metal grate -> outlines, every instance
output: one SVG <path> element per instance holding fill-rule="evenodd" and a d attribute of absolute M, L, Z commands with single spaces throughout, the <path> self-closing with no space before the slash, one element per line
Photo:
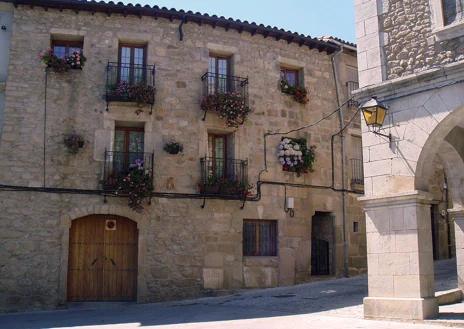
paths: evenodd
<path fill-rule="evenodd" d="M 352 170 L 351 181 L 352 184 L 357 184 L 364 185 L 363 163 L 362 159 L 355 158 L 351 158 L 351 166 Z"/>
<path fill-rule="evenodd" d="M 150 181 L 153 182 L 154 153 L 133 152 L 125 152 L 105 151 L 104 172 L 103 187 L 107 189 L 115 189 L 118 185 L 118 180 L 126 176 L 129 172 L 135 168 L 141 168 L 148 169 L 151 177 Z"/>
<path fill-rule="evenodd" d="M 353 91 L 358 89 L 359 87 L 359 83 L 355 81 L 349 81 L 346 83 L 347 87 L 347 97 L 351 99 Z M 357 107 L 359 106 L 359 102 L 353 99 L 352 99 L 348 101 L 348 107 Z"/>
<path fill-rule="evenodd" d="M 248 107 L 248 78 L 244 78 L 240 77 L 221 74 L 211 73 L 213 72 L 208 72 L 203 75 L 201 79 L 203 84 L 203 92 L 202 90 L 203 97 L 220 93 L 233 92 L 240 93 L 244 101 L 244 105 Z"/>
<path fill-rule="evenodd" d="M 324 240 L 315 239 L 313 238 L 311 242 L 311 275 L 330 275 L 329 249 L 329 242 Z"/>
<path fill-rule="evenodd" d="M 234 190 L 227 191 L 227 192 L 216 189 L 214 185 L 219 180 L 227 180 L 233 183 L 238 183 L 242 185 L 248 185 L 248 164 L 246 160 L 215 158 L 204 157 L 200 159 L 201 167 L 201 182 L 208 182 L 207 186 L 207 190 L 201 190 L 200 193 L 217 194 L 234 194 Z"/>
<path fill-rule="evenodd" d="M 110 86 L 119 85 L 125 82 L 130 86 L 133 86 L 139 83 L 145 86 L 155 86 L 155 65 L 147 66 L 149 65 L 130 64 L 115 62 L 109 62 L 107 66 L 107 77 L 106 100 L 111 101 L 131 102 L 134 100 L 128 95 L 112 92 Z"/>

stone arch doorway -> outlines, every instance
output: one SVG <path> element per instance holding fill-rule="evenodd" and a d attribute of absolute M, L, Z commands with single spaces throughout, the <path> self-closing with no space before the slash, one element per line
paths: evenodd
<path fill-rule="evenodd" d="M 58 290 L 58 297 L 59 295 L 58 305 L 62 306 L 66 306 L 68 302 L 68 264 L 69 252 L 70 230 L 73 221 L 80 218 L 92 215 L 119 216 L 130 220 L 136 223 L 138 232 L 137 279 L 137 290 L 136 299 L 139 304 L 147 301 L 147 291 L 146 264 L 145 254 L 146 250 L 146 239 L 148 228 L 149 219 L 148 214 L 141 214 L 133 212 L 130 208 L 124 205 L 112 205 L 105 205 L 89 207 L 75 208 L 61 216 L 61 257 L 60 274 Z"/>
<path fill-rule="evenodd" d="M 370 318 L 387 318 L 420 319 L 438 316 L 438 306 L 435 294 L 431 218 L 432 191 L 430 180 L 434 167 L 434 159 L 438 159 L 448 179 L 453 205 L 448 211 L 454 215 L 457 252 L 458 278 L 461 290 L 464 277 L 464 264 L 459 264 L 460 247 L 464 242 L 462 235 L 464 224 L 463 198 L 464 194 L 464 100 L 456 95 L 462 95 L 462 89 L 455 86 L 450 86 L 392 100 L 388 104 L 389 109 L 388 122 L 382 129 L 392 134 L 393 142 L 391 147 L 386 139 L 365 130 L 363 134 L 363 143 L 367 161 L 364 165 L 366 196 L 359 199 L 364 204 L 366 216 L 369 297 L 364 299 L 364 315 Z"/>
<path fill-rule="evenodd" d="M 68 270 L 67 293 L 68 301 L 135 301 L 137 297 L 137 266 L 138 244 L 138 231 L 136 222 L 124 217 L 111 215 L 91 215 L 72 220 L 69 236 L 69 247 Z"/>

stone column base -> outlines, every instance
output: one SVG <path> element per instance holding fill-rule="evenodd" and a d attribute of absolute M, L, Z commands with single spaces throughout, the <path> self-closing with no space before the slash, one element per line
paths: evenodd
<path fill-rule="evenodd" d="M 437 300 L 435 297 L 429 298 L 398 298 L 366 297 L 364 300 L 364 317 L 368 319 L 391 319 L 414 320 L 419 320 L 436 317 L 439 315 L 439 309 Z"/>

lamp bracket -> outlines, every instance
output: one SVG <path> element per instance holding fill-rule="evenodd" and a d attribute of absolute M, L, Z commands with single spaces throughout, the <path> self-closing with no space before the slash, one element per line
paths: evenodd
<path fill-rule="evenodd" d="M 392 136 L 390 132 L 388 135 L 387 135 L 374 131 L 372 131 L 374 134 L 385 137 L 389 139 L 389 146 L 391 149 L 392 145 Z"/>

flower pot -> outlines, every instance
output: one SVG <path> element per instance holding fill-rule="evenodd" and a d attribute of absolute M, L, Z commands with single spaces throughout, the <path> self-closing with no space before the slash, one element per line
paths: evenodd
<path fill-rule="evenodd" d="M 76 147 L 80 148 L 83 148 L 84 144 L 84 141 L 78 141 L 78 146 Z"/>
<path fill-rule="evenodd" d="M 170 150 L 170 154 L 178 154 L 179 153 L 179 149 L 177 148 L 173 148 Z"/>

